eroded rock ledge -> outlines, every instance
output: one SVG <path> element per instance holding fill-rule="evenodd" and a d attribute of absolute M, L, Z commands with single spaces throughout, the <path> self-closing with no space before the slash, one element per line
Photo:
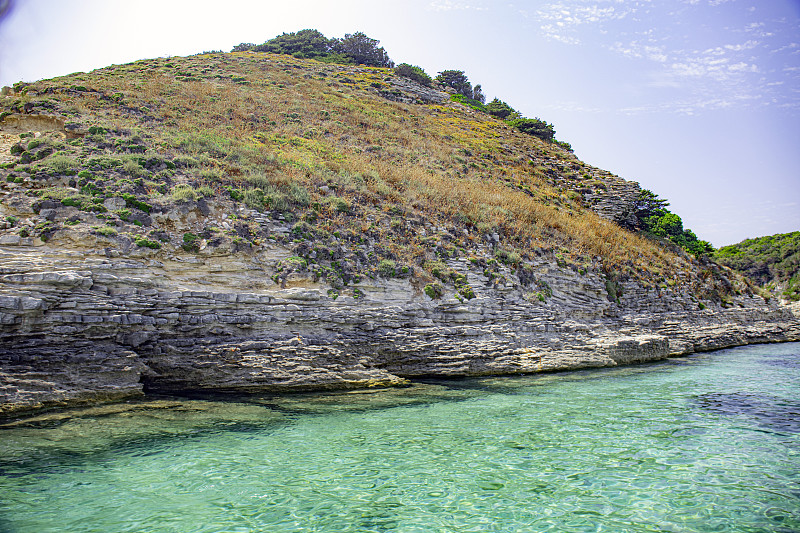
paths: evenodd
<path fill-rule="evenodd" d="M 466 260 L 452 261 L 475 288 L 475 299 L 461 301 L 455 294 L 433 301 L 409 280 L 377 280 L 344 290 L 335 298 L 328 295 L 325 285 L 297 277 L 280 287 L 269 278 L 269 257 L 283 257 L 280 249 L 259 255 L 195 256 L 160 258 L 114 258 L 104 250 L 72 251 L 47 247 L 0 247 L 0 414 L 7 416 L 43 407 L 120 399 L 141 395 L 145 391 L 282 391 L 400 385 L 419 376 L 457 376 L 524 373 L 648 362 L 676 355 L 751 343 L 800 340 L 800 322 L 787 310 L 757 297 L 740 296 L 727 308 L 711 305 L 702 311 L 690 295 L 645 288 L 633 282 L 623 284 L 619 302 L 609 300 L 604 279 L 595 272 L 578 273 L 543 260 L 537 265 L 537 277 L 547 282 L 553 294 L 544 301 L 530 296 L 516 282 L 504 287 L 485 282 Z"/>

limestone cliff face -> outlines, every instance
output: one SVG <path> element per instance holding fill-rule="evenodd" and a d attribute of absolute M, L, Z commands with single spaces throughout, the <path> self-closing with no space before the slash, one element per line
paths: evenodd
<path fill-rule="evenodd" d="M 477 297 L 462 301 L 454 292 L 434 301 L 408 280 L 378 280 L 349 287 L 333 299 L 324 284 L 296 273 L 281 286 L 270 279 L 273 265 L 291 252 L 278 246 L 251 254 L 177 254 L 148 257 L 120 257 L 111 249 L 17 246 L 0 246 L 0 411 L 8 415 L 44 406 L 64 405 L 137 396 L 144 391 L 278 391 L 399 385 L 417 376 L 456 376 L 520 373 L 616 365 L 658 360 L 674 355 L 757 342 L 800 339 L 800 325 L 792 314 L 757 297 L 739 296 L 729 307 L 713 306 L 701 310 L 691 296 L 678 290 L 646 289 L 634 282 L 617 284 L 617 301 L 610 301 L 607 279 L 593 271 L 580 273 L 544 258 L 535 266 L 538 279 L 550 286 L 549 296 L 542 298 L 528 290 L 512 270 L 507 268 L 504 284 L 494 284 L 466 260 L 451 261 L 451 266 L 466 274 Z"/>

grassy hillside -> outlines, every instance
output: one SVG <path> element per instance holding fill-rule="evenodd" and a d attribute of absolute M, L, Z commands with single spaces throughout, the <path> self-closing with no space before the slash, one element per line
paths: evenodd
<path fill-rule="evenodd" d="M 63 122 L 66 138 L 57 130 L 37 136 L 3 134 L 12 154 L 2 163 L 5 193 L 36 196 L 35 210 L 57 203 L 77 207 L 82 214 L 69 220 L 19 228 L 20 234 L 48 241 L 82 229 L 111 242 L 128 238 L 142 250 L 197 252 L 199 242 L 244 253 L 277 243 L 292 248 L 296 254 L 284 269 L 312 269 L 335 285 L 366 277 L 412 276 L 423 285 L 436 279 L 458 286 L 459 277 L 442 266 L 442 259 L 460 256 L 486 267 L 489 276 L 496 261 L 522 268 L 530 259 L 546 254 L 575 269 L 601 268 L 616 277 L 641 279 L 646 286 L 673 285 L 698 268 L 687 255 L 625 230 L 583 207 L 581 190 L 601 194 L 616 177 L 581 162 L 568 150 L 517 131 L 503 121 L 454 101 L 403 103 L 392 69 L 333 64 L 268 53 L 238 52 L 145 60 L 15 87 L 15 93 L 1 101 L 5 126 L 17 119 L 23 131 L 26 116 Z M 178 205 L 193 206 L 207 202 L 231 206 L 226 228 L 199 220 L 189 231 L 154 222 L 149 215 Z M 234 209 L 241 204 L 291 226 L 289 234 L 270 234 L 257 220 Z M 112 210 L 102 204 L 111 197 L 125 202 Z"/>
<path fill-rule="evenodd" d="M 745 240 L 740 243 L 720 248 L 714 255 L 715 260 L 746 275 L 759 285 L 771 291 L 776 291 L 783 297 L 792 301 L 800 301 L 800 231 L 784 234 L 780 234 Z"/>

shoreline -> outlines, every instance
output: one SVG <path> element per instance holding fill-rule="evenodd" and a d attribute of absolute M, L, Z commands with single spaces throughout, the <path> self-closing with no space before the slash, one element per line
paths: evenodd
<path fill-rule="evenodd" d="M 224 401 L 251 396 L 265 395 L 274 396 L 292 396 L 308 394 L 345 393 L 365 393 L 385 391 L 390 389 L 411 387 L 431 381 L 455 381 L 464 379 L 493 377 L 498 378 L 509 378 L 529 376 L 540 374 L 567 373 L 581 370 L 588 371 L 630 366 L 640 366 L 659 363 L 671 359 L 679 359 L 702 353 L 708 353 L 735 348 L 765 344 L 800 343 L 800 334 L 793 338 L 749 342 L 705 349 L 701 348 L 691 352 L 673 353 L 661 358 L 602 366 L 589 366 L 554 368 L 532 372 L 449 375 L 432 374 L 428 375 L 418 375 L 401 383 L 383 385 L 373 384 L 362 385 L 354 384 L 343 384 L 337 387 L 297 388 L 283 390 L 267 389 L 247 391 L 205 389 L 201 390 L 153 391 L 143 391 L 139 394 L 102 399 L 95 398 L 75 399 L 59 404 L 38 406 L 31 409 L 23 408 L 0 415 L 0 429 L 13 427 L 33 420 L 41 416 L 57 415 L 73 410 L 111 407 L 132 402 L 147 402 L 166 399 L 178 401 L 182 400 L 213 399 L 217 401 Z"/>

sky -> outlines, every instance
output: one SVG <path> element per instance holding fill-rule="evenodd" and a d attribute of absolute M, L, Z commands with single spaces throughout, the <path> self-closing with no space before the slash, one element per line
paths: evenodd
<path fill-rule="evenodd" d="M 447 69 L 464 70 L 473 84 L 480 83 L 488 99 L 498 97 L 528 117 L 537 117 L 554 124 L 557 138 L 570 143 L 579 159 L 633 181 L 670 201 L 670 207 L 699 237 L 719 247 L 753 237 L 800 230 L 800 0 L 550 0 L 515 1 L 469 0 L 311 0 L 273 1 L 139 0 L 132 2 L 109 0 L 12 0 L 12 10 L 0 24 L 0 85 L 43 79 L 147 58 L 188 55 L 213 50 L 229 51 L 240 42 L 261 43 L 281 33 L 314 27 L 330 38 L 361 31 L 380 42 L 394 62 L 418 65 L 432 75 Z"/>

